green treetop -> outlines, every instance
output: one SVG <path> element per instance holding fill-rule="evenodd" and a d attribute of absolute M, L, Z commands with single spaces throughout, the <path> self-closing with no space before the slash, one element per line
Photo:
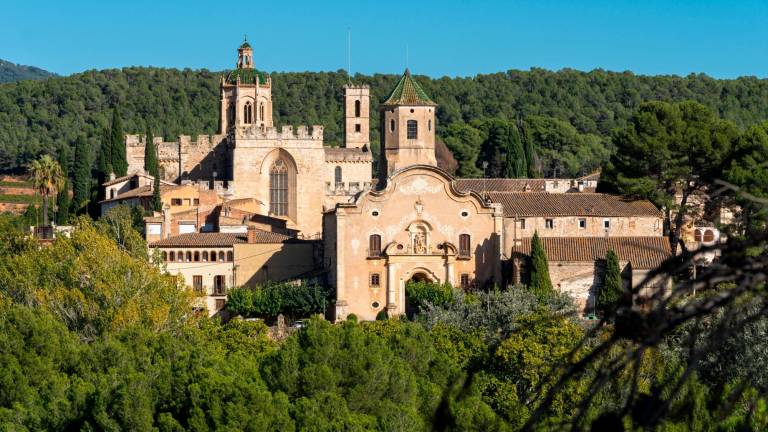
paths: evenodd
<path fill-rule="evenodd" d="M 110 135 L 111 151 L 111 164 L 116 176 L 126 176 L 128 167 L 126 153 L 122 123 L 122 121 L 117 107 L 113 107 L 112 126 Z"/>
<path fill-rule="evenodd" d="M 158 163 L 157 154 L 157 150 L 153 140 L 153 134 L 152 134 L 149 121 L 147 121 L 146 134 L 146 140 L 144 156 L 144 168 L 146 172 L 153 176 L 157 176 L 159 170 Z"/>
<path fill-rule="evenodd" d="M 64 145 L 60 147 L 58 161 L 64 176 L 64 182 L 62 188 L 58 192 L 56 206 L 58 210 L 56 214 L 56 223 L 59 225 L 66 225 L 69 220 L 70 203 L 69 190 L 69 180 L 68 182 L 70 160 L 69 153 L 69 145 Z"/>
<path fill-rule="evenodd" d="M 549 294 L 554 291 L 549 273 L 547 256 L 537 232 L 535 232 L 531 241 L 530 272 L 530 280 L 528 286 L 529 290 L 541 296 Z"/>
<path fill-rule="evenodd" d="M 618 258 L 617 254 L 612 250 L 608 250 L 606 254 L 606 262 L 604 282 L 598 293 L 597 300 L 597 309 L 604 313 L 604 316 L 610 317 L 614 314 L 617 307 L 623 299 L 625 295 Z"/>
<path fill-rule="evenodd" d="M 91 181 L 91 174 L 90 169 L 91 165 L 90 150 L 85 137 L 81 135 L 77 140 L 75 146 L 75 162 L 74 171 L 73 194 L 72 207 L 74 212 L 81 212 L 87 206 L 90 197 Z"/>

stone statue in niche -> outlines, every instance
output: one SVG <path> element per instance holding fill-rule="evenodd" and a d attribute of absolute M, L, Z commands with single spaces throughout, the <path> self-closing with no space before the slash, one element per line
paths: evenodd
<path fill-rule="evenodd" d="M 414 253 L 419 254 L 427 254 L 426 233 L 422 232 L 415 233 L 413 243 Z"/>

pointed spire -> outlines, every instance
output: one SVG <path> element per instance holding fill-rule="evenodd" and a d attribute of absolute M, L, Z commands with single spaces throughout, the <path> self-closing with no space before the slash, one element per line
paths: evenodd
<path fill-rule="evenodd" d="M 411 75 L 410 71 L 407 67 L 404 73 L 393 90 L 388 97 L 381 105 L 425 105 L 436 106 L 437 104 L 431 100 L 421 87 Z"/>

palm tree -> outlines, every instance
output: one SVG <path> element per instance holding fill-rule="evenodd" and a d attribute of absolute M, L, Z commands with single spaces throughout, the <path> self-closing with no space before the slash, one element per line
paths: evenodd
<path fill-rule="evenodd" d="M 49 226 L 48 217 L 48 213 L 49 197 L 56 194 L 58 190 L 64 187 L 65 179 L 61 166 L 49 155 L 44 155 L 39 159 L 31 162 L 28 167 L 31 175 L 31 179 L 34 186 L 44 197 L 44 226 Z"/>

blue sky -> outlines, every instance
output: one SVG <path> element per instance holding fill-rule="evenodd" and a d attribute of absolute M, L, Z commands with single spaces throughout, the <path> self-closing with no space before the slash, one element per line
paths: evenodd
<path fill-rule="evenodd" d="M 18 63 L 35 65 L 63 75 L 88 70 L 138 65 L 219 70 L 232 67 L 236 49 L 246 33 L 254 48 L 257 67 L 269 71 L 321 71 L 347 68 L 347 29 L 352 33 L 352 73 L 400 73 L 407 64 L 415 73 L 433 76 L 470 76 L 475 74 L 538 67 L 555 70 L 568 67 L 581 70 L 604 69 L 618 71 L 630 70 L 639 74 L 673 74 L 704 73 L 721 78 L 751 75 L 768 78 L 768 0 L 720 1 L 467 1 L 451 0 L 429 1 L 273 1 L 256 0 L 219 2 L 144 0 L 114 1 L 34 1 L 7 0 L 0 7 L 0 58 Z"/>

